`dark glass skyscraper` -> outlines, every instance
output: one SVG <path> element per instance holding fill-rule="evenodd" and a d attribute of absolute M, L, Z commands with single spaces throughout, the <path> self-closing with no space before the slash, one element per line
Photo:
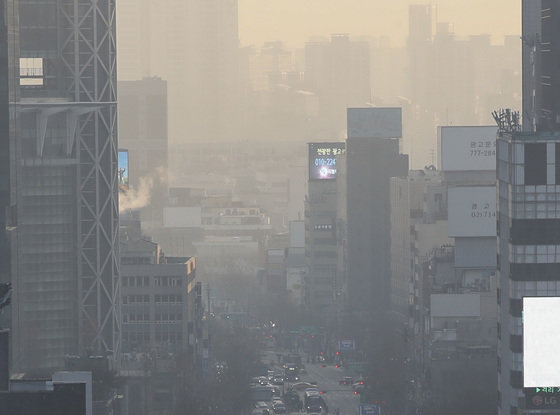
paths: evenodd
<path fill-rule="evenodd" d="M 11 172 L 15 179 L 15 211 L 17 215 L 17 231 L 12 245 L 13 321 L 13 357 L 15 371 L 63 368 L 65 356 L 88 354 L 116 356 L 119 349 L 119 326 L 115 306 L 119 294 L 117 140 L 115 0 L 19 0 L 19 84 L 21 99 L 16 105 L 17 140 L 13 149 L 16 161 Z"/>
<path fill-rule="evenodd" d="M 558 131 L 560 128 L 560 3 L 556 0 L 542 0 L 541 15 L 541 28 L 542 32 L 541 47 L 540 72 L 540 79 L 542 98 L 539 117 L 540 119 L 538 126 L 538 131 Z"/>
<path fill-rule="evenodd" d="M 13 160 L 13 154 L 11 144 L 14 132 L 14 124 L 10 122 L 11 112 L 10 102 L 15 102 L 17 95 L 17 91 L 15 87 L 15 62 L 10 58 L 17 46 L 17 36 L 14 26 L 17 15 L 13 0 L 1 0 L 0 5 L 0 283 L 7 283 L 11 281 L 11 267 L 9 230 L 12 224 L 11 215 L 11 185 L 12 179 L 10 170 Z M 0 320 L 0 327 L 8 325 L 6 321 Z"/>
<path fill-rule="evenodd" d="M 346 155 L 348 265 L 348 311 L 355 316 L 371 317 L 389 310 L 390 299 L 390 177 L 404 177 L 408 171 L 408 156 L 399 154 L 399 140 L 402 120 L 400 108 L 348 108 L 348 134 Z"/>

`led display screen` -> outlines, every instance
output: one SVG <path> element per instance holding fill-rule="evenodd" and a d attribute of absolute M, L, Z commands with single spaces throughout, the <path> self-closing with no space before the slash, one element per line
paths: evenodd
<path fill-rule="evenodd" d="M 336 179 L 337 173 L 337 158 L 345 153 L 345 143 L 335 142 L 325 143 L 309 143 L 309 180 L 329 180 Z"/>

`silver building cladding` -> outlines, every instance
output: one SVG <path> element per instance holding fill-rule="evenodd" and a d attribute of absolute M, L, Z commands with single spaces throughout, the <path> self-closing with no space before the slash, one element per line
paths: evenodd
<path fill-rule="evenodd" d="M 91 354 L 107 356 L 111 359 L 118 355 L 120 344 L 120 331 L 116 305 L 119 294 L 119 263 L 118 216 L 115 0 L 19 0 L 20 43 L 19 66 L 21 100 L 14 103 L 16 114 L 15 166 L 11 169 L 16 178 L 17 232 L 12 244 L 13 326 L 14 371 L 63 368 L 65 356 Z"/>
<path fill-rule="evenodd" d="M 522 302 L 524 297 L 560 296 L 560 133 L 511 133 L 505 132 L 498 135 L 497 168 L 498 190 L 498 277 L 499 281 L 498 304 L 498 369 L 499 409 L 501 414 L 518 413 L 517 408 L 526 406 L 523 391 L 523 341 Z"/>

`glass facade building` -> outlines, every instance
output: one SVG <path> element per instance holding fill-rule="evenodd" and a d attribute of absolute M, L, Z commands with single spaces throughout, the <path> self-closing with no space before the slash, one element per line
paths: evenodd
<path fill-rule="evenodd" d="M 62 368 L 68 355 L 94 355 L 117 356 L 120 342 L 119 321 L 115 304 L 119 296 L 117 142 L 115 10 L 115 0 L 19 0 L 20 44 L 18 55 L 20 100 L 15 106 L 18 139 L 14 141 L 15 163 L 11 171 L 15 181 L 15 209 L 17 220 L 16 237 L 12 240 L 13 326 L 13 362 L 15 371 Z"/>
<path fill-rule="evenodd" d="M 518 414 L 518 408 L 525 408 L 525 396 L 523 390 L 523 341 L 522 302 L 524 297 L 560 296 L 560 133 L 502 133 L 498 135 L 497 168 L 498 190 L 498 278 L 499 282 L 498 301 L 498 369 L 499 414 Z"/>

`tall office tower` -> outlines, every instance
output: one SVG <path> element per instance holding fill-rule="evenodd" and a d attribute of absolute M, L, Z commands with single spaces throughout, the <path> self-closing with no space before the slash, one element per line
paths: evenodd
<path fill-rule="evenodd" d="M 116 12 L 118 17 L 117 36 L 117 47 L 119 59 L 117 77 L 119 81 L 127 81 L 138 80 L 144 77 L 158 75 L 162 77 L 162 73 L 152 73 L 151 61 L 153 50 L 153 46 L 159 42 L 159 51 L 165 50 L 165 44 L 155 34 L 154 25 L 162 11 L 158 0 L 118 0 L 116 4 Z"/>
<path fill-rule="evenodd" d="M 425 82 L 431 77 L 430 73 L 430 69 L 433 56 L 433 32 L 432 9 L 432 5 L 409 5 L 409 35 L 407 40 L 408 70 L 410 97 L 416 107 L 415 111 L 420 112 L 420 106 L 427 105 L 432 92 L 432 87 L 430 82 Z M 421 113 L 414 113 L 414 118 L 419 118 Z"/>
<path fill-rule="evenodd" d="M 524 388 L 524 360 L 522 306 L 524 297 L 560 296 L 560 233 L 558 221 L 560 211 L 556 201 L 560 182 L 560 134 L 546 132 L 505 132 L 498 135 L 497 167 L 498 187 L 498 274 L 499 282 L 498 305 L 498 364 L 499 414 L 517 414 L 518 408 L 525 408 L 529 414 L 531 409 L 556 409 L 555 414 L 558 408 L 550 405 L 550 400 L 535 400 L 529 391 Z"/>
<path fill-rule="evenodd" d="M 12 163 L 11 141 L 14 133 L 14 124 L 10 122 L 10 102 L 15 102 L 17 95 L 17 91 L 15 87 L 15 68 L 13 59 L 10 59 L 10 55 L 17 46 L 17 37 L 14 30 L 14 2 L 10 0 L 3 0 L 0 4 L 0 129 L 0 283 L 10 282 L 11 263 L 10 258 L 10 245 L 8 233 L 8 228 L 11 224 L 10 214 L 11 198 L 11 180 L 10 167 Z M 0 319 L 0 328 L 3 323 Z"/>
<path fill-rule="evenodd" d="M 541 93 L 540 82 L 540 65 L 541 33 L 541 4 L 542 0 L 522 0 L 522 93 L 523 109 L 522 114 L 524 131 L 535 131 L 537 122 L 537 109 L 540 105 Z"/>
<path fill-rule="evenodd" d="M 399 154 L 399 137 L 401 137 L 402 114 L 400 108 L 348 108 L 348 132 L 346 162 L 347 192 L 348 289 L 347 310 L 350 314 L 366 317 L 382 313 L 389 310 L 390 288 L 390 178 L 407 176 L 408 168 L 408 156 Z"/>
<path fill-rule="evenodd" d="M 128 207 L 121 199 L 120 209 L 132 208 L 141 210 L 141 218 L 146 228 L 163 226 L 163 207 L 167 200 L 168 193 L 167 188 L 168 145 L 167 122 L 167 82 L 158 77 L 151 77 L 139 80 L 118 82 L 119 122 L 119 148 L 128 150 L 130 171 L 129 184 L 132 190 L 141 194 L 142 203 L 129 203 Z"/>
<path fill-rule="evenodd" d="M 187 27 L 187 61 L 184 68 L 173 68 L 178 76 L 185 82 L 182 96 L 178 97 L 184 105 L 183 110 L 184 130 L 183 137 L 190 141 L 220 140 L 236 138 L 238 122 L 237 111 L 240 107 L 238 88 L 238 50 L 239 46 L 238 23 L 238 0 L 188 0 L 187 5 L 187 22 L 177 22 Z"/>
<path fill-rule="evenodd" d="M 560 101 L 558 97 L 560 93 L 560 67 L 558 63 L 560 52 L 560 4 L 553 0 L 523 0 L 523 39 L 523 126 L 524 131 L 557 131 L 560 127 Z"/>
<path fill-rule="evenodd" d="M 20 43 L 19 60 L 21 101 L 16 105 L 17 139 L 15 145 L 16 163 L 12 171 L 16 179 L 15 192 L 17 227 L 12 256 L 13 266 L 13 358 L 15 371 L 48 370 L 64 367 L 66 355 L 103 355 L 111 359 L 119 355 L 120 331 L 115 306 L 119 292 L 116 65 L 115 22 L 115 0 L 19 0 Z"/>
<path fill-rule="evenodd" d="M 118 7 L 123 24 L 119 23 L 119 35 L 124 36 L 119 41 L 119 49 L 123 55 L 119 55 L 119 80 L 135 80 L 147 76 L 158 76 L 168 81 L 169 125 L 170 144 L 184 144 L 189 142 L 235 138 L 238 106 L 238 51 L 239 45 L 237 0 L 119 0 Z"/>
<path fill-rule="evenodd" d="M 541 15 L 541 29 L 542 33 L 541 46 L 540 69 L 541 98 L 539 119 L 537 127 L 539 131 L 556 131 L 560 130 L 560 2 L 553 0 L 542 0 Z"/>
<path fill-rule="evenodd" d="M 345 153 L 345 142 L 340 142 L 308 143 L 309 159 L 308 191 L 305 201 L 305 238 L 306 264 L 308 268 L 305 287 L 305 306 L 309 314 L 314 317 L 317 324 L 324 326 L 334 322 L 335 304 L 337 294 L 342 288 L 337 280 L 337 216 L 338 166 Z"/>
<path fill-rule="evenodd" d="M 348 34 L 333 34 L 330 41 L 308 42 L 305 46 L 305 82 L 308 89 L 316 94 L 319 100 L 319 114 L 324 131 L 321 132 L 326 136 L 341 137 L 344 130 L 345 124 L 345 109 L 349 107 L 359 107 L 367 105 L 371 100 L 370 71 L 370 54 L 368 42 L 352 41 Z"/>
<path fill-rule="evenodd" d="M 557 91 L 560 74 L 557 64 L 560 40 L 557 21 L 560 16 L 560 9 L 557 3 L 543 0 L 523 2 L 523 39 L 524 43 L 523 68 L 523 102 L 524 132 L 507 127 L 508 122 L 499 122 L 500 130 L 497 142 L 498 216 L 498 275 L 499 283 L 498 306 L 498 370 L 499 414 L 523 413 L 528 414 L 545 410 L 558 413 L 558 393 L 543 396 L 540 386 L 560 386 L 560 382 L 542 385 L 527 373 L 528 366 L 526 342 L 542 340 L 526 334 L 529 320 L 524 318 L 526 297 L 560 297 L 560 256 L 557 252 L 560 241 L 558 226 L 559 211 L 555 201 L 558 197 L 560 181 L 560 126 L 558 122 L 559 96 Z M 548 361 L 540 362 L 540 374 L 545 373 Z M 526 54 L 535 59 L 527 62 Z M 542 352 L 544 360 L 548 355 Z"/>

